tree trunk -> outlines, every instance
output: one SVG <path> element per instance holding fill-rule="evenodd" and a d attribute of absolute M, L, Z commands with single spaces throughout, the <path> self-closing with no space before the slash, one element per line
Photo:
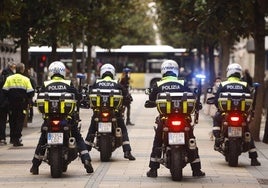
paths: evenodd
<path fill-rule="evenodd" d="M 57 60 L 58 60 L 57 53 L 57 41 L 56 37 L 53 37 L 52 45 L 51 58 L 51 62 L 49 62 L 48 61 L 48 65 L 45 65 L 48 67 L 50 63 Z"/>
<path fill-rule="evenodd" d="M 230 41 L 228 36 L 226 37 L 221 41 L 222 53 L 221 57 L 222 57 L 221 61 L 219 74 L 220 74 L 221 79 L 225 79 L 226 77 L 226 70 L 229 64 L 230 54 Z"/>
<path fill-rule="evenodd" d="M 265 46 L 264 42 L 265 36 L 265 24 L 264 13 L 261 8 L 263 6 L 257 2 L 255 2 L 255 24 L 256 22 L 255 29 L 254 37 L 255 47 L 255 61 L 254 78 L 254 82 L 256 82 L 260 83 L 260 87 L 258 89 L 257 99 L 256 104 L 255 113 L 255 117 L 253 121 L 250 125 L 251 133 L 255 141 L 260 141 L 260 128 L 262 115 L 264 94 L 264 87 L 265 65 Z"/>
<path fill-rule="evenodd" d="M 72 59 L 72 76 L 73 80 L 76 80 L 77 70 L 77 61 L 76 52 L 77 46 L 76 42 L 73 42 L 73 46 Z"/>
<path fill-rule="evenodd" d="M 28 14 L 26 9 L 24 8 L 22 8 L 21 11 L 21 18 L 20 22 L 21 28 L 21 62 L 25 65 L 25 69 L 26 73 L 29 67 L 28 52 L 29 45 L 28 42 L 28 32 L 29 28 L 28 19 Z"/>
<path fill-rule="evenodd" d="M 215 79 L 215 68 L 214 53 L 214 45 L 209 45 L 209 53 L 208 51 L 209 55 L 209 74 L 210 72 L 209 77 L 208 79 L 210 80 L 210 84 L 212 85 Z"/>
<path fill-rule="evenodd" d="M 264 133 L 263 140 L 262 139 L 263 142 L 268 144 L 268 106 L 266 109 L 266 121 Z"/>
<path fill-rule="evenodd" d="M 21 11 L 21 21 L 20 19 L 21 25 L 20 23 L 21 27 L 21 61 L 25 66 L 25 71 L 26 75 L 28 75 L 28 71 L 27 71 L 29 67 L 28 50 L 29 46 L 28 39 L 28 32 L 29 28 L 28 23 L 28 17 L 27 10 L 24 8 L 22 8 Z M 28 114 L 27 112 L 22 126 L 27 127 Z"/>
<path fill-rule="evenodd" d="M 88 56 L 86 60 L 87 74 L 87 83 L 90 84 L 91 82 L 92 65 L 91 51 L 92 45 L 92 44 L 88 42 L 87 44 L 87 48 Z"/>

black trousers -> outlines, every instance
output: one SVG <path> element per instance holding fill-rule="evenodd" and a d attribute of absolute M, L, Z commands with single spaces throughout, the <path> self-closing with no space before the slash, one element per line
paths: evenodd
<path fill-rule="evenodd" d="M 14 143 L 19 142 L 21 137 L 22 137 L 22 132 L 24 123 L 25 115 L 25 109 L 19 108 L 10 109 L 9 114 L 10 133 L 10 141 Z"/>
<path fill-rule="evenodd" d="M 130 120 L 130 116 L 131 106 L 130 105 L 132 104 L 128 103 L 129 104 L 125 105 L 126 117 L 126 123 L 130 123 L 131 121 Z"/>
<path fill-rule="evenodd" d="M 0 140 L 6 140 L 6 129 L 7 117 L 9 112 L 8 108 L 0 108 Z"/>

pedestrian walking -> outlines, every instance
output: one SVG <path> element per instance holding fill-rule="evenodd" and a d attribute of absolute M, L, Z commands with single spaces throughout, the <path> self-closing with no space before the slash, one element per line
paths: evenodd
<path fill-rule="evenodd" d="M 251 88 L 253 85 L 253 79 L 251 75 L 250 74 L 248 69 L 245 69 L 243 73 L 243 75 L 242 80 L 246 82 L 247 82 L 247 83 Z"/>
<path fill-rule="evenodd" d="M 34 91 L 33 89 L 29 78 L 23 75 L 25 69 L 25 65 L 22 63 L 18 63 L 16 66 L 16 73 L 8 77 L 7 78 L 4 84 L 3 89 L 4 95 L 8 98 L 9 108 L 9 112 L 10 134 L 10 143 L 13 143 L 13 146 L 17 147 L 19 146 L 23 146 L 21 138 L 22 134 L 23 125 L 25 117 L 29 99 L 34 96 Z"/>
<path fill-rule="evenodd" d="M 123 69 L 122 77 L 121 78 L 119 82 L 125 89 L 127 92 L 126 96 L 126 100 L 124 101 L 123 108 L 124 106 L 123 113 L 127 112 L 126 113 L 126 125 L 135 125 L 135 124 L 131 122 L 130 117 L 131 108 L 131 104 L 133 100 L 133 99 L 129 91 L 130 83 L 130 72 L 131 70 L 127 67 Z"/>
<path fill-rule="evenodd" d="M 33 108 L 34 104 L 33 99 L 32 97 L 29 101 L 27 112 L 27 119 L 28 123 L 32 123 L 34 112 Z M 36 89 L 37 85 L 36 73 L 34 72 L 33 68 L 29 68 L 31 69 L 28 69 L 28 75 L 32 86 L 34 90 Z"/>
<path fill-rule="evenodd" d="M 217 110 L 216 106 L 211 104 L 206 104 L 204 110 L 205 114 L 210 116 L 212 119 L 213 121 L 213 118 Z M 212 93 L 207 93 L 207 98 L 213 97 L 216 93 L 221 82 L 221 78 L 219 77 L 217 77 L 214 81 L 214 83 L 212 87 Z M 209 133 L 210 140 L 213 141 L 214 139 L 214 135 L 213 137 L 212 129 Z"/>

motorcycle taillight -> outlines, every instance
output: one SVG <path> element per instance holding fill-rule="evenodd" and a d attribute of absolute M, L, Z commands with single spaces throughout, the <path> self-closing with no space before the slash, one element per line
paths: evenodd
<path fill-rule="evenodd" d="M 242 126 L 243 120 L 243 115 L 240 113 L 232 112 L 234 113 L 229 113 L 227 116 L 227 120 L 229 125 L 232 126 Z"/>
<path fill-rule="evenodd" d="M 172 115 L 169 115 L 167 119 L 167 122 L 166 122 L 169 129 L 169 131 L 174 132 L 184 131 L 185 129 L 185 117 L 183 116 L 179 116 L 176 114 Z"/>
<path fill-rule="evenodd" d="M 109 121 L 109 119 L 110 113 L 108 112 L 101 112 L 101 121 L 104 122 Z"/>
<path fill-rule="evenodd" d="M 60 129 L 60 120 L 52 120 L 51 123 L 51 130 L 54 131 L 59 131 Z"/>

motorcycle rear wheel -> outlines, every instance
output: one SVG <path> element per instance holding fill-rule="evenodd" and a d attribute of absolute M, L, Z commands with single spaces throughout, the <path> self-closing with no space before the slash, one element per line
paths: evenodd
<path fill-rule="evenodd" d="M 100 156 L 100 158 L 102 162 L 106 162 L 110 161 L 110 160 L 112 153 L 112 141 L 110 135 L 101 135 L 99 139 Z"/>
<path fill-rule="evenodd" d="M 51 147 L 49 151 L 49 159 L 50 167 L 51 177 L 54 178 L 60 178 L 62 175 L 62 168 L 63 164 L 62 157 L 62 148 L 60 147 Z"/>
<path fill-rule="evenodd" d="M 170 167 L 170 171 L 172 178 L 173 181 L 181 181 L 183 176 L 182 172 L 183 166 L 183 155 L 182 157 L 183 152 L 182 152 L 181 148 L 171 148 L 171 153 L 170 157 L 171 157 L 170 161 L 171 163 Z"/>
<path fill-rule="evenodd" d="M 240 144 L 240 142 L 238 142 L 234 140 L 235 141 L 229 141 L 229 145 L 228 149 L 229 147 L 228 156 L 228 165 L 232 167 L 234 167 L 238 166 L 238 160 L 240 153 L 239 151 L 241 151 Z"/>

